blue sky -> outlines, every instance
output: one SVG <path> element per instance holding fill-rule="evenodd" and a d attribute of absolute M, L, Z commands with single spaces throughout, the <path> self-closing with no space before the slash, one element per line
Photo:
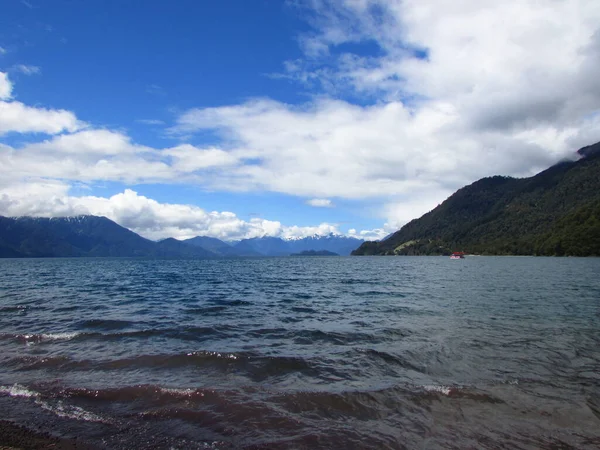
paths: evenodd
<path fill-rule="evenodd" d="M 573 153 L 578 147 L 600 140 L 600 83 L 596 82 L 600 48 L 600 12 L 596 2 L 509 2 L 489 7 L 470 0 L 450 9 L 444 2 L 355 0 L 174 2 L 7 0 L 0 9 L 0 214 L 52 216 L 83 213 L 102 214 L 152 239 L 206 234 L 230 240 L 267 234 L 287 237 L 334 232 L 369 238 L 381 237 L 436 206 L 456 189 L 483 176 L 497 174 L 527 176 Z"/>

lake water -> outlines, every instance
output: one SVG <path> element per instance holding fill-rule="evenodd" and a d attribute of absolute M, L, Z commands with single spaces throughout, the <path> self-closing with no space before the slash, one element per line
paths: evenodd
<path fill-rule="evenodd" d="M 455 261 L 445 257 L 304 257 L 218 260 L 55 259 L 0 260 L 0 409 L 4 418 L 64 436 L 76 436 L 105 448 L 338 448 L 599 448 L 600 439 L 600 259 L 505 257 L 471 257 Z"/>

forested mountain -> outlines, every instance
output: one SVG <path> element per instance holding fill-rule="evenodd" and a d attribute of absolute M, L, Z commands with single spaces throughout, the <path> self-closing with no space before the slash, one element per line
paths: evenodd
<path fill-rule="evenodd" d="M 410 222 L 385 240 L 378 242 L 366 242 L 351 254 L 358 255 L 425 255 L 448 254 L 454 251 L 482 254 L 515 255 L 600 256 L 600 143 L 579 150 L 580 160 L 562 162 L 530 178 L 518 179 L 500 176 L 485 178 L 459 190 L 432 211 Z"/>
<path fill-rule="evenodd" d="M 161 257 L 215 257 L 214 253 L 171 239 L 159 242 L 150 241 L 104 217 L 84 216 L 53 218 L 44 218 L 28 217 L 10 218 L 0 216 L 0 257 L 67 257 L 94 256 Z"/>

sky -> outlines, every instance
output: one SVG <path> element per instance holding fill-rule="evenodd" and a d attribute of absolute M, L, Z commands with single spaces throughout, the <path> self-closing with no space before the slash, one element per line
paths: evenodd
<path fill-rule="evenodd" d="M 151 239 L 204 235 L 230 240 L 268 235 L 286 238 L 333 233 L 369 239 L 379 239 L 437 206 L 460 187 L 490 175 L 530 176 L 565 158 L 573 159 L 578 148 L 600 141 L 600 8 L 598 0 L 506 0 L 498 3 L 469 0 L 226 0 L 215 1 L 167 0 L 4 0 L 0 5 L 0 215 L 54 217 L 85 214 L 103 215 Z"/>

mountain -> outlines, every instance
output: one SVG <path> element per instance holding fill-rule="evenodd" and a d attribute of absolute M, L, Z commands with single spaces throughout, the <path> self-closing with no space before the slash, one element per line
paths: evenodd
<path fill-rule="evenodd" d="M 332 234 L 324 236 L 311 236 L 300 239 L 288 241 L 292 252 L 296 253 L 300 253 L 304 251 L 326 251 L 346 256 L 350 254 L 354 249 L 364 241 L 360 239 Z"/>
<path fill-rule="evenodd" d="M 214 252 L 208 250 L 173 238 L 167 238 L 156 243 L 157 250 L 156 251 L 156 256 L 167 257 L 205 258 L 209 258 L 217 256 Z"/>
<path fill-rule="evenodd" d="M 84 216 L 53 218 L 26 217 L 10 218 L 0 216 L 0 257 L 101 257 L 105 256 L 122 257 L 214 257 L 216 254 L 173 240 L 167 240 L 157 243 L 144 238 L 104 217 Z"/>
<path fill-rule="evenodd" d="M 500 176 L 484 178 L 459 190 L 432 211 L 410 222 L 388 238 L 379 242 L 364 242 L 352 255 L 414 255 L 447 254 L 459 250 L 469 253 L 504 255 L 600 256 L 600 143 L 578 150 L 580 160 L 561 162 L 530 178 L 518 179 Z"/>
<path fill-rule="evenodd" d="M 349 253 L 364 241 L 362 240 L 350 237 L 331 234 L 326 236 L 321 236 L 317 235 L 298 239 L 285 240 L 280 238 L 272 237 L 265 237 L 245 239 L 235 244 L 233 247 L 239 256 L 288 256 L 295 253 L 299 253 L 307 251 L 326 251 L 342 255 L 349 255 Z"/>
<path fill-rule="evenodd" d="M 265 236 L 265 237 L 245 239 L 237 243 L 233 247 L 239 256 L 288 256 L 293 252 L 287 241 L 274 237 Z"/>
<path fill-rule="evenodd" d="M 216 238 L 205 236 L 198 236 L 193 238 L 181 241 L 187 244 L 202 248 L 209 251 L 221 256 L 237 256 L 238 254 L 234 248 L 230 245 L 225 242 L 220 240 Z"/>

